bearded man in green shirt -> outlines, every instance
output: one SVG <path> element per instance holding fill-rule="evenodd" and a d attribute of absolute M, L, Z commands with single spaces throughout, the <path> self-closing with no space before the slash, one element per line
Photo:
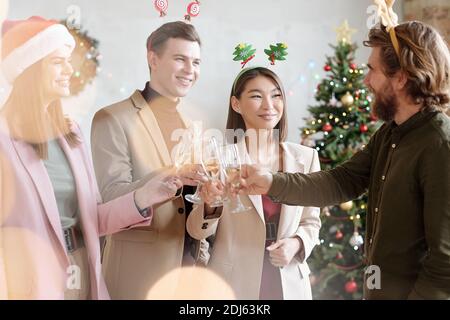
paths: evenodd
<path fill-rule="evenodd" d="M 370 30 L 369 39 L 363 43 L 372 49 L 368 65 L 369 71 L 364 81 L 374 95 L 373 111 L 385 123 L 373 136 L 365 148 L 354 155 L 350 160 L 331 170 L 309 174 L 293 173 L 271 173 L 255 166 L 243 166 L 242 194 L 268 194 L 274 201 L 287 204 L 320 207 L 337 204 L 356 198 L 367 191 L 369 196 L 366 229 L 365 253 L 367 265 L 378 266 L 380 273 L 380 286 L 372 286 L 365 280 L 364 299 L 450 299 L 450 151 L 449 147 L 450 121 L 446 113 L 450 100 L 450 55 L 447 45 L 436 30 L 420 22 L 415 21 L 396 25 L 393 36 L 383 27 L 378 26 Z"/>

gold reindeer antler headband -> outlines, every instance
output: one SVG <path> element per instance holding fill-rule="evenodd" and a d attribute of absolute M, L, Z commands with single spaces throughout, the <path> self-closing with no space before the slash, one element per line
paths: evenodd
<path fill-rule="evenodd" d="M 398 40 L 395 32 L 395 28 L 398 24 L 398 18 L 397 14 L 393 10 L 393 5 L 396 0 L 374 0 L 374 1 L 378 8 L 378 14 L 381 19 L 381 24 L 386 27 L 386 29 L 390 36 L 392 44 L 396 53 L 398 58 L 400 58 L 400 49 Z"/>

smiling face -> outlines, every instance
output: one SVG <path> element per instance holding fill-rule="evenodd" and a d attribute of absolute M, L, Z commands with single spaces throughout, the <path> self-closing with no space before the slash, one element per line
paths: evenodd
<path fill-rule="evenodd" d="M 265 76 L 260 75 L 247 81 L 239 98 L 235 97 L 236 96 L 231 97 L 231 105 L 234 111 L 241 115 L 245 123 L 246 129 L 273 129 L 280 121 L 283 115 L 284 109 L 284 101 L 282 91 L 277 85 L 275 81 Z"/>
<path fill-rule="evenodd" d="M 148 60 L 151 71 L 151 79 L 150 83 L 153 89 L 162 95 L 173 100 L 186 96 L 189 91 L 198 79 L 200 72 L 200 47 L 197 42 L 176 38 L 171 38 L 166 42 L 162 53 L 158 54 L 152 51 L 148 52 Z"/>
<path fill-rule="evenodd" d="M 42 69 L 43 81 L 42 83 L 44 100 L 49 103 L 62 97 L 70 96 L 70 79 L 73 72 L 72 66 L 70 62 L 72 50 L 69 46 L 64 46 L 45 57 L 42 61 Z"/>
<path fill-rule="evenodd" d="M 393 120 L 398 110 L 398 105 L 395 92 L 394 91 L 394 87 L 391 79 L 387 77 L 383 71 L 382 62 L 380 58 L 380 48 L 374 47 L 368 60 L 368 64 L 369 71 L 364 80 L 364 83 L 374 95 L 375 99 L 372 105 L 375 115 L 383 121 L 389 121 Z"/>

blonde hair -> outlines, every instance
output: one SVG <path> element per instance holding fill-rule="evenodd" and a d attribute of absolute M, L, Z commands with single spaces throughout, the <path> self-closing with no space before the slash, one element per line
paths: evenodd
<path fill-rule="evenodd" d="M 400 56 L 397 55 L 391 41 L 389 34 L 383 26 L 377 26 L 371 29 L 369 33 L 369 39 L 364 41 L 364 45 L 370 47 L 377 47 L 381 49 L 380 57 L 382 62 L 384 72 L 386 76 L 391 77 L 395 75 L 398 71 L 403 71 L 407 76 L 406 91 L 416 104 L 422 104 L 422 112 L 437 111 L 443 112 L 447 111 L 450 100 L 450 56 L 449 49 L 443 38 L 435 29 L 430 26 L 418 21 L 411 21 L 399 25 L 395 27 L 395 32 L 399 42 L 400 50 Z"/>
<path fill-rule="evenodd" d="M 81 143 L 76 133 L 72 132 L 70 128 L 70 120 L 64 116 L 60 99 L 53 102 L 49 105 L 47 111 L 48 115 L 46 118 L 46 113 L 44 107 L 44 93 L 42 77 L 43 68 L 42 59 L 25 70 L 14 82 L 11 94 L 5 105 L 4 111 L 13 137 L 24 141 L 31 144 L 41 159 L 46 159 L 48 156 L 48 141 L 53 138 L 62 135 L 71 147 L 75 147 Z"/>

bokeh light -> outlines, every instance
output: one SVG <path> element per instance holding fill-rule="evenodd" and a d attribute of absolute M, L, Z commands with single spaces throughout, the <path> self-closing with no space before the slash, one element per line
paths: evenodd
<path fill-rule="evenodd" d="M 164 276 L 150 289 L 147 295 L 147 299 L 152 300 L 226 300 L 235 299 L 234 291 L 231 288 L 222 278 L 212 271 L 203 267 L 184 267 L 175 269 Z"/>

